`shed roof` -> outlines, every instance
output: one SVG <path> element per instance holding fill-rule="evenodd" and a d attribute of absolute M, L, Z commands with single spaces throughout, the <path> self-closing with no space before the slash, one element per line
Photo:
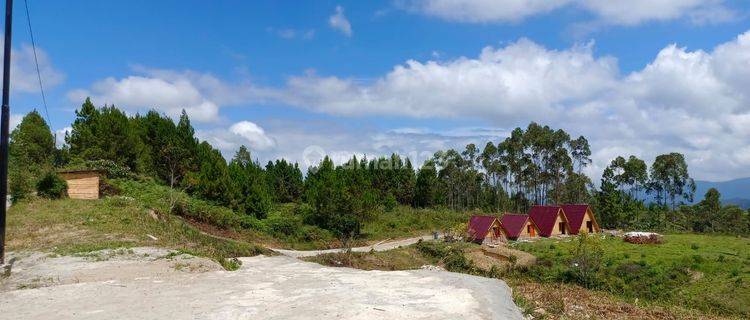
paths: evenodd
<path fill-rule="evenodd" d="M 62 170 L 57 170 L 58 173 L 95 173 L 102 174 L 106 173 L 106 171 L 102 169 L 60 169 Z"/>
<path fill-rule="evenodd" d="M 561 212 L 561 206 L 551 206 L 535 205 L 530 209 L 528 214 L 539 230 L 540 235 L 547 237 L 551 236 L 555 226 L 555 222 L 558 216 Z"/>
<path fill-rule="evenodd" d="M 494 222 L 494 221 L 498 219 L 494 216 L 483 216 L 475 215 L 470 218 L 468 228 L 468 234 L 471 241 L 479 240 L 483 240 L 485 236 Z"/>
<path fill-rule="evenodd" d="M 518 238 L 529 220 L 529 216 L 525 214 L 515 214 L 507 213 L 502 216 L 501 221 L 502 226 L 505 230 L 508 237 L 514 239 Z"/>
<path fill-rule="evenodd" d="M 589 207 L 589 205 L 585 204 L 566 204 L 561 206 L 570 226 L 570 234 L 578 234 Z"/>

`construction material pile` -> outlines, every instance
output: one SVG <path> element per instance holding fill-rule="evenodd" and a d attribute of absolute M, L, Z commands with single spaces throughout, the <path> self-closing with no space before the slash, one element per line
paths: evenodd
<path fill-rule="evenodd" d="M 635 244 L 659 244 L 663 242 L 663 238 L 660 234 L 651 232 L 629 232 L 624 234 L 624 241 Z"/>

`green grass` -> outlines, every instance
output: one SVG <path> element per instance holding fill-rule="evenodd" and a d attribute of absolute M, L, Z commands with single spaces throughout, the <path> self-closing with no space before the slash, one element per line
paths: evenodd
<path fill-rule="evenodd" d="M 434 209 L 416 209 L 409 206 L 399 206 L 388 212 L 378 212 L 369 220 L 365 222 L 361 231 L 365 239 L 379 240 L 383 239 L 425 235 L 434 231 L 441 231 L 455 226 L 462 223 L 466 223 L 470 217 L 470 213 L 438 208 Z"/>
<path fill-rule="evenodd" d="M 13 251 L 24 250 L 49 251 L 60 255 L 81 254 L 104 249 L 127 248 L 138 246 L 155 246 L 180 250 L 211 258 L 228 268 L 237 267 L 227 259 L 238 256 L 250 256 L 270 252 L 259 246 L 243 242 L 215 238 L 204 234 L 180 220 L 168 215 L 161 215 L 158 221 L 151 217 L 146 206 L 134 199 L 116 196 L 99 200 L 75 200 L 71 199 L 53 200 L 38 199 L 13 205 L 8 212 L 8 249 Z M 153 240 L 149 235 L 158 238 Z"/>
<path fill-rule="evenodd" d="M 679 234 L 665 236 L 665 243 L 657 245 L 637 245 L 624 242 L 621 238 L 605 237 L 599 240 L 603 250 L 601 270 L 597 274 L 595 289 L 606 291 L 629 300 L 640 299 L 666 305 L 676 305 L 681 307 L 697 309 L 711 314 L 746 317 L 750 316 L 750 239 L 733 236 Z M 575 242 L 571 238 L 564 240 L 546 239 L 530 243 L 516 243 L 514 247 L 531 253 L 539 258 L 539 263 L 525 275 L 542 282 L 575 282 L 570 279 L 571 259 Z"/>

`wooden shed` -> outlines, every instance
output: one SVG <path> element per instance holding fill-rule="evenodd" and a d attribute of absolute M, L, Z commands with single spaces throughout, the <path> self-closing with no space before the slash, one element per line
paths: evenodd
<path fill-rule="evenodd" d="M 103 173 L 99 170 L 63 170 L 58 172 L 61 177 L 67 182 L 67 192 L 70 199 L 99 199 L 100 179 Z"/>

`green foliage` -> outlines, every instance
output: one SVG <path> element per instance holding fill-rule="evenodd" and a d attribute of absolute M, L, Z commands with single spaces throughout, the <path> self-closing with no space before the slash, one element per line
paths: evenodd
<path fill-rule="evenodd" d="M 683 155 L 679 153 L 670 153 L 657 156 L 651 168 L 651 180 L 649 189 L 656 195 L 657 201 L 661 201 L 662 205 L 667 205 L 667 200 L 669 200 L 673 211 L 677 203 L 682 204 L 681 200 L 692 201 L 695 190 L 695 184 L 692 178 L 690 178 L 688 171 L 688 167 Z"/>
<path fill-rule="evenodd" d="M 66 181 L 61 178 L 54 172 L 48 172 L 38 181 L 36 185 L 37 193 L 40 197 L 51 199 L 59 199 L 65 196 L 67 192 L 67 185 Z"/>
<path fill-rule="evenodd" d="M 91 160 L 75 159 L 63 167 L 66 169 L 71 170 L 97 170 L 101 171 L 109 178 L 117 179 L 118 178 L 136 178 L 136 175 L 127 167 L 118 164 L 110 160 Z"/>
<path fill-rule="evenodd" d="M 266 166 L 267 178 L 269 186 L 275 202 L 285 203 L 298 201 L 302 195 L 304 184 L 303 179 L 303 175 L 297 163 L 292 164 L 283 159 L 272 162 L 270 160 Z"/>
<path fill-rule="evenodd" d="M 141 170 L 143 165 L 142 157 L 145 148 L 143 142 L 137 135 L 137 123 L 128 118 L 125 113 L 113 106 L 105 106 L 98 110 L 88 98 L 80 109 L 76 111 L 76 119 L 72 125 L 72 130 L 66 137 L 66 141 L 69 145 L 71 157 L 86 160 L 110 160 L 121 166 L 127 167 L 137 171 Z"/>
<path fill-rule="evenodd" d="M 34 187 L 32 174 L 26 170 L 20 170 L 16 169 L 9 172 L 9 194 L 13 203 L 19 202 L 29 198 L 33 191 Z"/>
<path fill-rule="evenodd" d="M 657 245 L 635 245 L 624 242 L 621 238 L 590 234 L 583 243 L 580 237 L 569 240 L 543 240 L 532 243 L 516 243 L 515 248 L 534 254 L 539 262 L 525 275 L 544 282 L 570 282 L 630 299 L 636 298 L 673 305 L 699 309 L 705 312 L 748 317 L 750 310 L 745 302 L 750 298 L 750 287 L 743 285 L 737 288 L 732 270 L 745 270 L 736 274 L 744 282 L 750 281 L 750 271 L 746 267 L 747 260 L 740 254 L 750 250 L 750 239 L 730 236 L 704 235 L 666 235 L 664 244 Z M 588 252 L 588 258 L 596 268 L 591 268 L 585 277 L 572 263 L 581 263 L 582 252 Z M 596 237 L 595 243 L 587 242 Z"/>
<path fill-rule="evenodd" d="M 577 283 L 587 288 L 591 288 L 599 286 L 600 276 L 599 274 L 602 263 L 601 257 L 604 253 L 598 238 L 595 236 L 590 236 L 586 233 L 582 233 L 576 237 L 574 246 L 571 253 L 571 261 L 568 273 L 570 281 Z"/>
<path fill-rule="evenodd" d="M 10 156 L 9 161 L 9 166 L 27 168 L 31 166 L 38 168 L 45 168 L 51 166 L 55 152 L 55 145 L 54 138 L 48 125 L 37 111 L 35 109 L 23 117 L 21 122 L 11 133 L 10 137 L 9 152 Z"/>
<path fill-rule="evenodd" d="M 33 193 L 35 184 L 45 171 L 51 170 L 56 152 L 53 136 L 47 124 L 38 112 L 35 110 L 25 115 L 21 122 L 10 134 L 9 151 L 9 192 L 14 203 L 27 198 Z"/>
<path fill-rule="evenodd" d="M 232 198 L 228 201 L 234 209 L 243 213 L 254 216 L 259 219 L 265 218 L 270 210 L 272 203 L 272 198 L 269 191 L 266 177 L 266 173 L 260 165 L 253 161 L 249 152 L 245 146 L 241 146 L 228 168 L 229 178 L 231 184 Z"/>

